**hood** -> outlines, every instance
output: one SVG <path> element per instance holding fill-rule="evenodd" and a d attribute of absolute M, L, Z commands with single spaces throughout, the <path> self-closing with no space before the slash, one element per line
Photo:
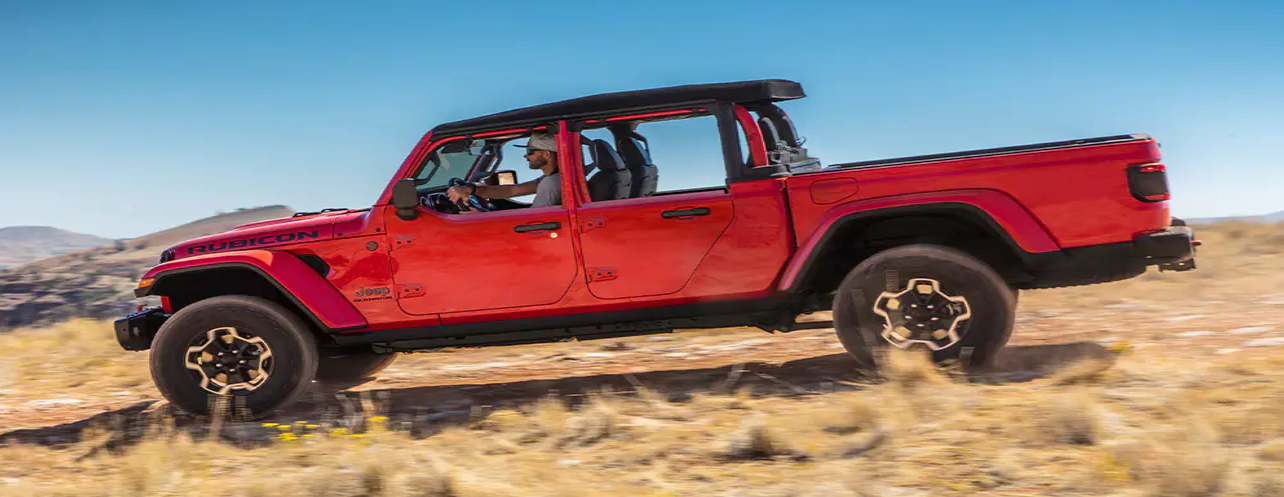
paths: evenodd
<path fill-rule="evenodd" d="M 230 251 L 282 246 L 328 240 L 334 237 L 333 227 L 336 221 L 348 217 L 362 215 L 350 210 L 298 215 L 294 217 L 268 220 L 245 224 L 222 233 L 191 239 L 170 247 L 163 256 L 163 261 L 173 260 L 198 255 Z"/>
<path fill-rule="evenodd" d="M 271 219 L 243 224 L 228 230 L 230 232 L 265 226 L 299 222 L 305 219 L 315 219 L 319 217 L 334 217 L 358 211 L 350 209 L 325 209 L 318 212 L 299 212 L 290 217 Z"/>

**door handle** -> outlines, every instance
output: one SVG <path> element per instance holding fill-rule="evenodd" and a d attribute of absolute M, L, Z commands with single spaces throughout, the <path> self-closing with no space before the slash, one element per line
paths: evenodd
<path fill-rule="evenodd" d="M 514 231 L 518 233 L 522 233 L 536 231 L 547 231 L 560 229 L 561 225 L 557 222 L 544 222 L 546 223 L 519 225 L 514 227 Z"/>
<path fill-rule="evenodd" d="M 662 218 L 666 219 L 679 218 L 686 218 L 709 215 L 711 211 L 706 207 L 699 207 L 697 208 L 683 209 L 664 211 L 662 213 Z"/>

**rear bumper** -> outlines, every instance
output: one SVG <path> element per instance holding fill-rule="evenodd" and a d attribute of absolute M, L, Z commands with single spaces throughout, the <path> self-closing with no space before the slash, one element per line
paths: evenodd
<path fill-rule="evenodd" d="M 125 350 L 140 351 L 149 349 L 153 339 L 161 326 L 171 315 L 160 308 L 150 308 L 129 315 L 114 322 L 114 328 L 117 341 Z"/>
<path fill-rule="evenodd" d="M 1194 237 L 1193 230 L 1179 219 L 1174 218 L 1172 225 L 1160 231 L 1138 234 L 1132 241 L 1067 249 L 1051 253 L 1036 254 L 1031 258 L 1028 277 L 1012 282 L 1020 288 L 1045 288 L 1100 283 L 1127 279 L 1141 275 L 1151 266 L 1155 266 L 1161 271 L 1186 271 L 1195 269 L 1195 248 L 1199 243 Z"/>
<path fill-rule="evenodd" d="M 1157 265 L 1161 271 L 1183 271 L 1195 269 L 1194 259 L 1196 242 L 1192 229 L 1182 223 L 1171 226 L 1160 232 L 1142 234 L 1134 238 L 1133 244 L 1137 255 L 1145 258 L 1147 265 Z"/>

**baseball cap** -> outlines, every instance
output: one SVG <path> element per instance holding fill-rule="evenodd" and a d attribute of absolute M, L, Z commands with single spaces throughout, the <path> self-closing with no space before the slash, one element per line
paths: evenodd
<path fill-rule="evenodd" d="M 526 148 L 533 150 L 543 150 L 555 152 L 557 151 L 556 141 L 553 135 L 545 132 L 535 132 L 525 145 L 516 145 L 517 147 Z"/>

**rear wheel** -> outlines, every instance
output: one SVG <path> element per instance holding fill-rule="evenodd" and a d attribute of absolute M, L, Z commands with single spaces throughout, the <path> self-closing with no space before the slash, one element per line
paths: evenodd
<path fill-rule="evenodd" d="M 397 357 L 396 353 L 381 354 L 367 349 L 349 350 L 339 349 L 329 349 L 321 351 L 319 364 L 316 376 L 318 380 L 342 381 L 369 378 L 391 365 Z"/>
<path fill-rule="evenodd" d="M 984 366 L 1006 343 L 1014 326 L 1017 295 L 991 267 L 964 252 L 944 246 L 919 244 L 892 248 L 878 253 L 857 265 L 840 284 L 833 301 L 835 329 L 842 344 L 863 368 L 876 373 L 881 367 L 881 355 L 889 348 L 929 350 L 934 361 L 962 360 L 964 367 Z"/>
<path fill-rule="evenodd" d="M 252 418 L 261 417 L 296 400 L 306 389 L 315 375 L 318 361 L 315 341 L 300 318 L 274 302 L 251 296 L 220 296 L 197 302 L 178 311 L 158 330 L 150 356 L 150 368 L 154 383 L 168 401 L 183 411 L 198 415 L 209 414 L 215 400 L 226 400 L 228 409 Z"/>

